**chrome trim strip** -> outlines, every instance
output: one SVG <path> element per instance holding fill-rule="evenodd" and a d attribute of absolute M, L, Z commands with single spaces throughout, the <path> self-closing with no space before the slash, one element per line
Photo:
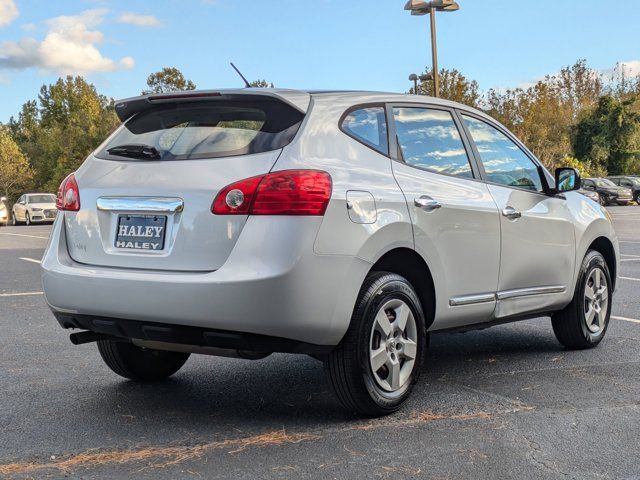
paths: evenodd
<path fill-rule="evenodd" d="M 502 291 L 497 293 L 497 300 L 503 300 L 521 297 L 549 294 L 563 293 L 566 291 L 566 287 L 561 285 L 557 285 L 553 286 L 533 287 L 526 288 Z"/>
<path fill-rule="evenodd" d="M 134 212 L 171 213 L 182 212 L 184 205 L 182 198 L 150 197 L 101 197 L 97 199 L 97 209 L 103 211 Z"/>
<path fill-rule="evenodd" d="M 491 302 L 496 300 L 496 295 L 493 293 L 487 293 L 485 294 L 480 294 L 460 296 L 451 298 L 449 301 L 450 306 L 460 306 Z"/>

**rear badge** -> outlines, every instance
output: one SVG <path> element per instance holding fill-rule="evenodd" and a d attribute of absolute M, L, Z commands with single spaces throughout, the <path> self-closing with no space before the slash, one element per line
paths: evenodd
<path fill-rule="evenodd" d="M 147 250 L 162 250 L 164 247 L 164 241 L 166 226 L 166 216 L 136 215 L 120 215 L 118 219 L 118 225 L 116 234 L 115 247 L 124 249 Z"/>

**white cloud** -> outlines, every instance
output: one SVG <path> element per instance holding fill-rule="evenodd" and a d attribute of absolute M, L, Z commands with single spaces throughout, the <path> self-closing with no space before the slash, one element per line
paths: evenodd
<path fill-rule="evenodd" d="M 0 28 L 9 24 L 18 17 L 18 10 L 14 0 L 0 0 Z"/>
<path fill-rule="evenodd" d="M 103 33 L 95 29 L 103 22 L 104 17 L 107 13 L 107 9 L 95 9 L 86 11 L 74 16 L 61 16 L 49 19 L 45 23 L 48 27 L 47 33 L 42 42 L 28 36 L 18 41 L 7 41 L 0 43 L 0 69 L 17 69 L 38 68 L 44 71 L 60 74 L 85 74 L 93 72 L 105 72 L 123 69 L 132 69 L 135 61 L 130 57 L 124 57 L 117 62 L 104 56 L 97 47 L 104 39 Z"/>
<path fill-rule="evenodd" d="M 610 69 L 606 69 L 601 72 L 606 78 L 618 75 L 624 73 L 624 76 L 628 78 L 640 76 L 640 60 L 631 60 L 617 63 L 616 66 Z"/>
<path fill-rule="evenodd" d="M 122 14 L 117 21 L 120 23 L 130 24 L 141 27 L 160 27 L 162 24 L 155 16 L 151 15 L 141 15 L 127 12 Z"/>

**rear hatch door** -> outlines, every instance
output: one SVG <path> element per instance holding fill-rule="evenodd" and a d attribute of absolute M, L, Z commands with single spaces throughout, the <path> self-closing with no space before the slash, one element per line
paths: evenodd
<path fill-rule="evenodd" d="M 76 174 L 81 206 L 78 212 L 63 212 L 69 253 L 76 262 L 91 265 L 126 268 L 181 271 L 212 271 L 221 267 L 231 252 L 248 218 L 242 215 L 214 215 L 211 211 L 212 202 L 220 189 L 239 180 L 268 173 L 284 148 L 295 136 L 304 117 L 301 111 L 276 98 L 251 95 L 244 99 L 164 100 L 136 113 L 82 165 Z"/>

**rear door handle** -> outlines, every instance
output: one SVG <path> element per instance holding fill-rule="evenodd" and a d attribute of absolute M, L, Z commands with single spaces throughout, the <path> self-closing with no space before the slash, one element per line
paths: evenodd
<path fill-rule="evenodd" d="M 516 219 L 521 218 L 522 215 L 521 212 L 510 206 L 506 206 L 502 211 L 502 215 L 507 218 L 511 220 L 515 220 Z"/>
<path fill-rule="evenodd" d="M 418 207 L 427 212 L 430 212 L 437 209 L 441 208 L 443 206 L 439 202 L 430 197 L 426 195 L 423 195 L 418 198 L 414 199 L 414 203 L 416 207 Z"/>

